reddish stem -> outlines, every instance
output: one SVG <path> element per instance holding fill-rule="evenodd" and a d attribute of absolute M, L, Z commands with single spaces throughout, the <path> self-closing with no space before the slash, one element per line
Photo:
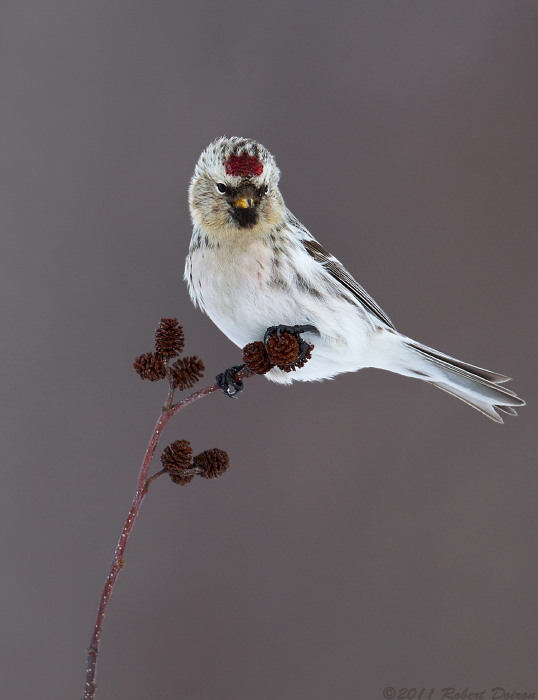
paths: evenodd
<path fill-rule="evenodd" d="M 135 495 L 126 521 L 117 545 L 111 566 L 101 597 L 91 642 L 87 650 L 87 660 L 85 688 L 83 698 L 85 700 L 93 700 L 96 690 L 95 680 L 96 666 L 102 628 L 107 607 L 110 598 L 118 575 L 125 563 L 123 557 L 127 542 L 142 502 L 147 492 L 147 482 L 149 467 L 155 453 L 162 431 L 172 416 L 190 404 L 201 398 L 219 390 L 218 384 L 214 384 L 192 394 L 174 405 L 168 410 L 163 410 L 153 432 L 139 473 Z M 255 375 L 247 366 L 246 367 L 235 375 L 236 380 L 244 379 Z M 171 402 L 171 397 L 169 393 L 169 402 Z"/>
<path fill-rule="evenodd" d="M 158 478 L 162 475 L 167 473 L 167 469 L 162 469 L 146 480 L 146 491 L 148 490 L 150 485 Z"/>

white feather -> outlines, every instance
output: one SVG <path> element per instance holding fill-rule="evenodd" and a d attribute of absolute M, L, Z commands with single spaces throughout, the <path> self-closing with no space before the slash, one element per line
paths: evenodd
<path fill-rule="evenodd" d="M 278 188 L 279 173 L 273 158 L 262 145 L 243 139 L 223 139 L 211 145 L 200 157 L 191 185 L 189 197 L 194 227 L 185 273 L 191 298 L 237 346 L 242 347 L 252 342 L 263 340 L 266 329 L 271 326 L 312 324 L 320 333 L 303 333 L 304 339 L 315 346 L 311 359 L 300 369 L 288 374 L 274 367 L 266 376 L 272 381 L 284 384 L 293 382 L 322 380 L 366 367 L 376 367 L 427 381 L 463 400 L 497 422 L 503 422 L 494 409 L 499 406 L 505 413 L 516 414 L 512 407 L 524 405 L 524 401 L 503 387 L 498 386 L 506 377 L 464 363 L 418 343 L 398 333 L 384 312 L 338 261 L 320 246 L 314 238 L 286 208 Z M 254 184 L 268 183 L 269 195 L 260 203 L 259 220 L 253 227 L 242 228 L 234 221 L 224 200 L 215 193 L 215 183 L 221 181 L 231 187 L 239 187 L 240 183 L 227 175 L 223 162 L 229 152 L 236 152 L 238 147 L 260 155 L 264 168 Z"/>

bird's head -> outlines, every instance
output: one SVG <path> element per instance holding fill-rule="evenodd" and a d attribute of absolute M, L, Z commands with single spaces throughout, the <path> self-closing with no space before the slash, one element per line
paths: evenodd
<path fill-rule="evenodd" d="M 202 153 L 196 165 L 189 189 L 189 204 L 193 223 L 203 228 L 207 233 L 220 238 L 240 233 L 252 234 L 266 232 L 282 221 L 285 211 L 284 203 L 278 188 L 280 172 L 271 154 L 260 144 L 250 139 L 235 137 L 222 137 L 211 143 Z"/>

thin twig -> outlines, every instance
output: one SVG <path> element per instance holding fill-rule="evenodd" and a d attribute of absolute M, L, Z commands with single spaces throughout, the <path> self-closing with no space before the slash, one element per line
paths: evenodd
<path fill-rule="evenodd" d="M 94 700 L 96 689 L 95 680 L 96 666 L 103 624 L 106 611 L 117 577 L 125 562 L 123 557 L 127 543 L 142 502 L 147 492 L 149 467 L 154 455 L 161 435 L 166 425 L 172 416 L 195 401 L 220 390 L 216 383 L 192 394 L 169 408 L 164 407 L 154 429 L 139 473 L 135 495 L 126 521 L 117 545 L 111 567 L 101 597 L 93 633 L 90 644 L 87 650 L 87 660 L 85 690 L 83 696 L 84 700 Z M 255 373 L 246 367 L 235 375 L 236 381 L 252 377 Z M 173 386 L 169 392 L 167 404 L 173 401 Z"/>
<path fill-rule="evenodd" d="M 165 359 L 164 362 L 165 373 L 168 380 L 169 384 L 168 394 L 166 402 L 163 407 L 162 412 L 168 412 L 171 408 L 173 403 L 173 399 L 175 390 L 175 382 L 170 370 L 169 363 L 169 359 Z"/>
<path fill-rule="evenodd" d="M 145 484 L 146 488 L 146 492 L 149 488 L 150 484 L 163 474 L 167 473 L 167 469 L 161 469 L 161 470 L 157 472 L 146 480 Z"/>

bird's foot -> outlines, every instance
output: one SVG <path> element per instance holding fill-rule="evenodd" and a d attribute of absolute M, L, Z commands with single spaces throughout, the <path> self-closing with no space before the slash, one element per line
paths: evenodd
<path fill-rule="evenodd" d="M 276 334 L 279 341 L 282 333 L 288 333 L 297 339 L 299 346 L 299 354 L 290 367 L 294 369 L 302 366 L 302 362 L 311 348 L 313 347 L 302 338 L 301 334 L 305 332 L 311 332 L 319 335 L 319 330 L 314 325 L 308 324 L 303 325 L 297 325 L 293 326 L 281 325 L 270 327 L 267 329 L 264 335 L 264 344 L 267 345 L 268 339 Z"/>
<path fill-rule="evenodd" d="M 234 399 L 243 390 L 244 386 L 243 381 L 235 381 L 235 375 L 245 367 L 245 363 L 241 365 L 234 366 L 217 375 L 216 378 L 216 382 L 226 395 Z"/>
<path fill-rule="evenodd" d="M 300 334 L 306 332 L 312 332 L 319 335 L 319 330 L 315 326 L 308 324 L 304 325 L 297 325 L 293 326 L 281 325 L 268 327 L 264 335 L 264 344 L 267 344 L 268 338 L 276 333 L 279 340 L 282 333 L 287 332 L 294 336 L 301 341 Z"/>

